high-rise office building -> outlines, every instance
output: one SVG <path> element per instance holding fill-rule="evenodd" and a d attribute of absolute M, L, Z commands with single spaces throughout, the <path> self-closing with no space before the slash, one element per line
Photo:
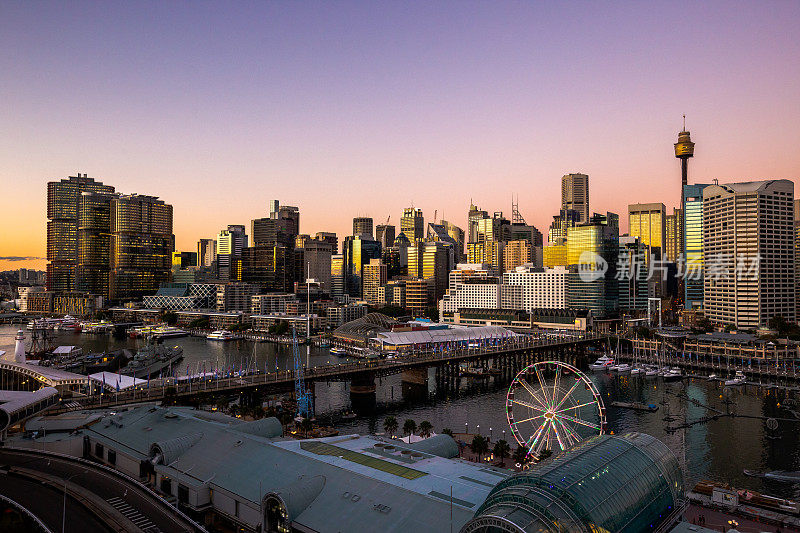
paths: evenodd
<path fill-rule="evenodd" d="M 218 277 L 222 280 L 227 280 L 236 279 L 235 273 L 236 265 L 236 261 L 241 258 L 242 250 L 248 246 L 248 237 L 245 232 L 245 227 L 242 225 L 229 225 L 226 230 L 221 230 L 217 237 L 217 263 Z"/>
<path fill-rule="evenodd" d="M 304 242 L 303 255 L 305 266 L 300 274 L 303 277 L 309 277 L 318 281 L 322 291 L 328 293 L 332 292 L 331 277 L 331 263 L 334 249 L 330 243 L 315 239 L 311 239 Z"/>
<path fill-rule="evenodd" d="M 292 249 L 295 245 L 296 238 L 299 234 L 299 208 L 290 206 L 279 206 L 277 212 L 271 213 L 270 217 L 251 220 L 251 232 L 252 242 L 254 246 L 279 244 Z"/>
<path fill-rule="evenodd" d="M 727 324 L 744 329 L 764 327 L 772 317 L 781 316 L 789 322 L 795 321 L 794 209 L 793 182 L 789 180 L 770 180 L 707 186 L 703 192 L 704 313 L 707 318 L 716 324 Z"/>
<path fill-rule="evenodd" d="M 369 217 L 354 217 L 353 220 L 353 235 L 367 235 L 371 238 L 373 235 L 373 219 Z"/>
<path fill-rule="evenodd" d="M 478 238 L 477 231 L 477 227 L 478 221 L 488 217 L 488 211 L 483 210 L 471 203 L 468 214 L 467 243 L 477 242 Z"/>
<path fill-rule="evenodd" d="M 503 216 L 503 212 L 495 212 L 491 218 L 485 218 L 481 219 L 476 222 L 476 230 L 477 234 L 475 242 L 487 241 L 505 241 L 509 240 L 511 233 L 511 222 Z"/>
<path fill-rule="evenodd" d="M 409 241 L 413 243 L 415 241 L 424 239 L 424 234 L 425 230 L 423 214 L 421 209 L 413 208 L 405 208 L 401 220 L 401 232 L 405 234 Z"/>
<path fill-rule="evenodd" d="M 335 254 L 331 256 L 331 295 L 335 297 L 341 297 L 345 295 L 346 289 L 345 277 L 344 258 L 344 254 Z"/>
<path fill-rule="evenodd" d="M 369 263 L 363 266 L 363 296 L 366 301 L 373 305 L 384 304 L 385 294 L 382 299 L 378 289 L 386 285 L 388 272 L 387 267 L 380 259 L 370 259 Z"/>
<path fill-rule="evenodd" d="M 331 232 L 318 232 L 314 235 L 316 240 L 325 242 L 331 245 L 333 254 L 337 254 L 339 250 L 338 243 L 338 238 L 336 234 Z"/>
<path fill-rule="evenodd" d="M 198 265 L 202 267 L 212 267 L 216 261 L 217 245 L 216 241 L 213 239 L 200 239 L 198 242 Z"/>
<path fill-rule="evenodd" d="M 363 281 L 363 269 L 364 265 L 368 264 L 370 259 L 380 259 L 381 255 L 381 248 L 379 242 L 366 235 L 360 236 L 347 236 L 343 244 L 344 266 L 345 292 L 351 296 L 358 298 L 363 298 L 363 292 L 362 283 Z"/>
<path fill-rule="evenodd" d="M 643 312 L 647 311 L 648 285 L 648 267 L 649 249 L 638 236 L 619 236 L 618 273 L 619 307 L 622 312 L 630 314 Z"/>
<path fill-rule="evenodd" d="M 443 241 L 432 241 L 434 242 L 419 243 L 415 246 L 409 247 L 409 271 L 411 272 L 412 263 L 411 258 L 413 257 L 418 258 L 421 264 L 418 270 L 420 278 L 432 280 L 432 285 L 433 297 L 438 300 L 446 291 L 448 284 L 448 275 L 455 265 L 454 256 L 454 248 L 452 243 Z M 420 252 L 414 253 L 415 248 Z"/>
<path fill-rule="evenodd" d="M 386 224 L 381 225 L 377 225 L 376 228 L 375 238 L 380 242 L 383 249 L 393 246 L 396 236 L 396 231 L 395 226 Z"/>
<path fill-rule="evenodd" d="M 49 183 L 47 187 L 47 261 L 47 291 L 64 292 L 76 290 L 76 270 L 78 259 L 78 230 L 80 205 L 83 192 L 92 192 L 102 194 L 111 194 L 115 192 L 114 187 L 89 179 L 85 173 Z M 108 246 L 106 234 L 103 238 Z"/>
<path fill-rule="evenodd" d="M 795 252 L 794 256 L 795 266 L 795 284 L 796 290 L 795 301 L 796 315 L 800 318 L 800 200 L 794 200 L 794 240 Z"/>
<path fill-rule="evenodd" d="M 172 254 L 172 268 L 180 270 L 198 266 L 198 257 L 196 252 L 180 252 L 174 251 Z"/>
<path fill-rule="evenodd" d="M 173 207 L 156 197 L 132 194 L 114 198 L 111 203 L 111 263 L 109 289 L 110 299 L 128 301 L 137 300 L 158 290 L 161 283 L 170 282 L 172 255 L 174 250 L 173 219 Z"/>
<path fill-rule="evenodd" d="M 445 230 L 455 244 L 455 248 L 454 252 L 455 256 L 455 261 L 458 263 L 466 259 L 465 252 L 465 248 L 466 238 L 464 230 L 452 223 L 445 220 L 441 220 L 440 224 Z"/>
<path fill-rule="evenodd" d="M 683 275 L 682 280 L 684 295 L 684 309 L 702 308 L 704 297 L 704 234 L 703 191 L 709 184 L 684 185 L 682 194 L 683 206 L 680 215 L 681 238 L 677 239 L 682 246 L 681 257 Z"/>
<path fill-rule="evenodd" d="M 683 231 L 682 223 L 683 219 L 683 212 L 681 208 L 674 208 L 673 213 L 665 216 L 665 233 L 664 256 L 666 260 L 674 263 L 678 262 L 682 252 L 680 245 L 682 241 Z"/>
<path fill-rule="evenodd" d="M 427 309 L 434 304 L 434 283 L 432 279 L 415 278 L 406 280 L 405 285 L 406 309 L 408 309 L 412 316 L 419 317 L 425 316 Z"/>
<path fill-rule="evenodd" d="M 75 290 L 100 295 L 109 299 L 109 283 L 111 256 L 111 204 L 113 199 L 119 196 L 115 193 L 87 192 L 81 193 L 78 212 L 77 245 L 78 254 L 75 273 Z"/>
<path fill-rule="evenodd" d="M 525 265 L 532 265 L 534 257 L 532 244 L 526 240 L 513 240 L 505 243 L 503 261 L 503 266 L 504 272 L 514 271 L 518 267 Z"/>
<path fill-rule="evenodd" d="M 490 266 L 495 274 L 499 276 L 504 271 L 504 267 L 503 263 L 504 255 L 505 242 L 490 240 L 481 240 L 483 241 L 467 244 L 467 263 L 478 264 L 486 264 Z"/>
<path fill-rule="evenodd" d="M 574 174 L 567 174 L 562 177 L 562 210 L 575 210 L 578 214 L 578 222 L 582 223 L 586 222 L 589 218 L 590 209 L 589 204 L 589 186 L 588 175 L 578 173 Z"/>
<path fill-rule="evenodd" d="M 609 213 L 604 215 L 594 214 L 587 222 L 568 229 L 567 240 L 567 262 L 570 269 L 567 290 L 567 306 L 573 309 L 589 309 L 597 316 L 604 316 L 615 312 L 618 308 L 618 288 L 616 276 L 619 246 L 619 218 L 617 214 Z"/>
<path fill-rule="evenodd" d="M 665 207 L 663 203 L 647 203 L 643 204 L 631 204 L 628 206 L 629 226 L 629 235 L 639 238 L 640 243 L 649 248 L 648 261 L 651 254 L 656 254 L 656 258 L 661 258 L 663 252 L 666 239 L 665 230 Z"/>
<path fill-rule="evenodd" d="M 559 214 L 554 216 L 548 232 L 548 244 L 553 245 L 563 244 L 566 242 L 567 232 L 570 227 L 573 227 L 579 223 L 580 215 L 578 212 L 571 210 L 564 210 L 562 209 Z"/>
<path fill-rule="evenodd" d="M 297 278 L 294 250 L 278 244 L 245 247 L 241 253 L 241 281 L 256 285 L 263 292 L 293 292 L 295 282 Z"/>

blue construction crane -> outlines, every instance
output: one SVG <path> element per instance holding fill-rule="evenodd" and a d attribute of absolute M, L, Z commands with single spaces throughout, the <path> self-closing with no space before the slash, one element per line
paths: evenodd
<path fill-rule="evenodd" d="M 304 377 L 304 366 L 301 357 L 295 329 L 293 327 L 293 347 L 294 365 L 295 387 L 295 394 L 298 412 L 298 416 L 309 418 L 313 410 L 313 404 L 311 396 L 307 394 Z"/>

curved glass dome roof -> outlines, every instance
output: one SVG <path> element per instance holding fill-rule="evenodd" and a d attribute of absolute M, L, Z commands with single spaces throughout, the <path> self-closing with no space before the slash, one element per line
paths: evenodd
<path fill-rule="evenodd" d="M 651 530 L 672 512 L 683 497 L 684 491 L 682 474 L 677 459 L 661 441 L 646 434 L 630 433 L 618 436 L 601 435 L 585 440 L 562 454 L 511 477 L 497 485 L 477 511 L 474 518 L 462 528 L 461 533 L 512 532 L 516 533 L 551 532 L 622 532 L 629 533 Z"/>

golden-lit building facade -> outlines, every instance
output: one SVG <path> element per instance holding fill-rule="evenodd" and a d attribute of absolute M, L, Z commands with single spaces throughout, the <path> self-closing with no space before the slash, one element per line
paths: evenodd
<path fill-rule="evenodd" d="M 503 264 L 505 272 L 513 271 L 518 267 L 526 264 L 530 264 L 533 260 L 533 251 L 531 243 L 526 240 L 516 240 L 506 242 L 503 254 Z"/>
<path fill-rule="evenodd" d="M 633 237 L 637 237 L 642 244 L 650 248 L 658 248 L 660 253 L 664 248 L 666 239 L 665 234 L 665 207 L 663 203 L 648 203 L 644 204 L 632 204 L 628 206 L 629 226 L 629 234 Z"/>
<path fill-rule="evenodd" d="M 76 270 L 79 259 L 78 231 L 82 196 L 84 192 L 107 194 L 113 194 L 115 190 L 113 186 L 107 185 L 89 178 L 84 173 L 57 181 L 49 182 L 47 186 L 47 287 L 48 291 L 63 292 L 76 290 Z"/>
<path fill-rule="evenodd" d="M 111 205 L 111 251 L 110 298 L 118 301 L 137 300 L 156 291 L 161 283 L 170 281 L 172 253 L 174 249 L 173 220 L 173 207 L 155 197 L 140 195 L 126 195 L 113 199 Z"/>
<path fill-rule="evenodd" d="M 567 244 L 554 244 L 543 247 L 543 266 L 546 268 L 552 268 L 558 266 L 567 266 Z"/>
<path fill-rule="evenodd" d="M 467 243 L 467 263 L 476 264 L 486 264 L 491 266 L 493 271 L 498 274 L 503 272 L 503 258 L 504 242 L 492 241 L 487 240 L 474 243 Z"/>

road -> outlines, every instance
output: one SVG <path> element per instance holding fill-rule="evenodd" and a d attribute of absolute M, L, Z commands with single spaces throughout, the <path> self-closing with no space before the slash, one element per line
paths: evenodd
<path fill-rule="evenodd" d="M 25 506 L 54 531 L 61 531 L 64 480 L 67 480 L 68 490 L 75 498 L 67 501 L 67 531 L 83 532 L 88 531 L 132 531 L 175 533 L 202 531 L 173 510 L 170 506 L 138 485 L 96 466 L 57 457 L 39 455 L 13 449 L 0 449 L 0 464 L 8 473 L 0 474 L 0 491 Z M 55 488 L 27 478 L 33 476 L 42 476 L 54 481 Z M 90 513 L 84 504 L 91 506 L 95 514 Z M 78 503 L 77 499 L 83 499 L 85 503 Z"/>

